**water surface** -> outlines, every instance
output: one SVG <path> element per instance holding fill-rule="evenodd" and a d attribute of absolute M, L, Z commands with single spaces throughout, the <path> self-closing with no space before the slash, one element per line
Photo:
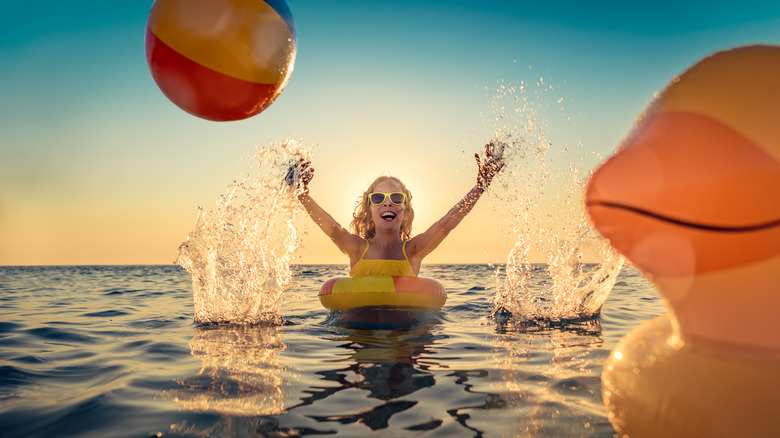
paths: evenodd
<path fill-rule="evenodd" d="M 496 292 L 496 267 L 481 265 L 424 265 L 421 275 L 440 279 L 450 296 L 441 313 L 428 315 L 411 326 L 394 330 L 370 330 L 343 326 L 332 319 L 316 298 L 320 285 L 330 277 L 346 275 L 347 266 L 293 266 L 292 285 L 281 308 L 282 325 L 202 325 L 194 322 L 193 290 L 188 273 L 176 266 L 1 267 L 0 277 L 0 436 L 17 437 L 44 436 L 131 437 L 154 436 L 437 436 L 456 437 L 501 436 L 613 436 L 601 399 L 599 381 L 603 361 L 619 339 L 639 322 L 665 312 L 662 303 L 649 284 L 630 267 L 624 267 L 599 316 L 585 320 L 536 324 L 492 314 Z M 541 273 L 536 287 L 543 287 L 545 279 Z"/>

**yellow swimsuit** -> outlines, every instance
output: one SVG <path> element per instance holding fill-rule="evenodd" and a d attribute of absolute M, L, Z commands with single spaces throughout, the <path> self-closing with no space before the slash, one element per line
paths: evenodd
<path fill-rule="evenodd" d="M 359 260 L 352 268 L 349 275 L 353 277 L 362 276 L 394 276 L 417 277 L 412 268 L 408 260 L 405 250 L 406 241 L 403 242 L 402 250 L 404 255 L 404 260 L 374 259 L 365 259 L 364 256 L 368 249 L 369 245 L 368 239 L 366 240 L 366 247 Z"/>

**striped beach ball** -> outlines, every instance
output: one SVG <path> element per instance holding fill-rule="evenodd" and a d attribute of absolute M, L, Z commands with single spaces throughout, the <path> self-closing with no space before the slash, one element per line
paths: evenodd
<path fill-rule="evenodd" d="M 196 116 L 213 121 L 227 121 L 244 119 L 262 112 L 279 96 L 292 73 L 297 47 L 296 31 L 291 12 L 284 0 L 156 0 L 152 7 L 147 24 L 145 45 L 147 61 L 153 77 L 162 92 L 180 108 Z"/>

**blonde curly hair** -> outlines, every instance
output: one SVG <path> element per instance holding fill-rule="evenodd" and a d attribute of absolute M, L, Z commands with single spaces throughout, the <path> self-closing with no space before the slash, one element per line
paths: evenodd
<path fill-rule="evenodd" d="M 406 195 L 406 199 L 404 203 L 405 209 L 404 218 L 401 224 L 400 235 L 401 239 L 405 241 L 409 240 L 411 236 L 412 223 L 414 218 L 414 212 L 411 204 L 412 196 L 410 191 L 406 188 L 405 184 L 395 177 L 387 175 L 384 175 L 377 178 L 367 189 L 363 194 L 362 197 L 357 200 L 350 227 L 354 233 L 366 239 L 374 238 L 376 232 L 375 227 L 370 210 L 371 206 L 368 195 L 374 192 L 377 185 L 384 181 L 391 181 L 397 184 Z"/>

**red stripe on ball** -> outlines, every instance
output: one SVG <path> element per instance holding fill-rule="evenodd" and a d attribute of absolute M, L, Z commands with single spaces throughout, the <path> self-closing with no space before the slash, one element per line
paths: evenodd
<path fill-rule="evenodd" d="M 261 84 L 238 79 L 215 71 L 195 62 L 172 49 L 157 37 L 147 25 L 146 34 L 146 56 L 153 77 L 158 86 L 169 99 L 186 112 L 205 119 L 216 121 L 229 121 L 245 119 L 257 114 L 270 106 L 283 90 L 280 84 Z"/>

